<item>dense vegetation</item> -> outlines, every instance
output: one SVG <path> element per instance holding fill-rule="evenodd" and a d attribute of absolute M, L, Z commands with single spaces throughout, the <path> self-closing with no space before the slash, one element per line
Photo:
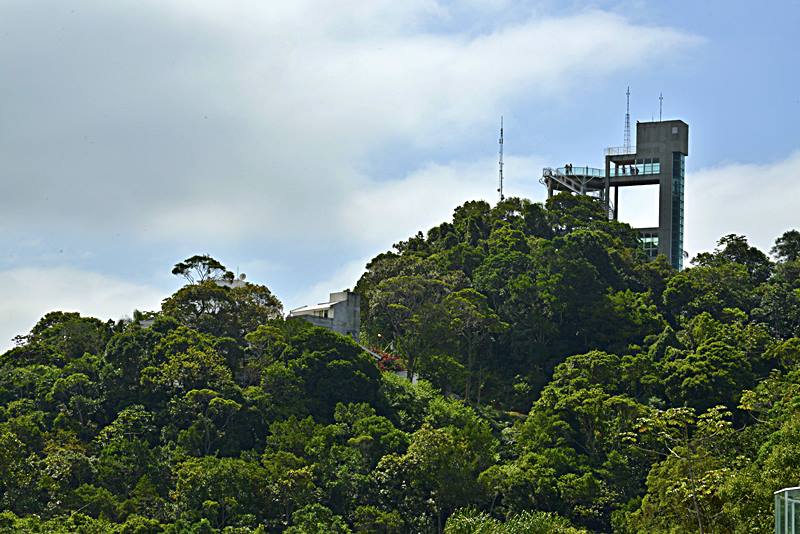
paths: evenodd
<path fill-rule="evenodd" d="M 698 255 L 692 267 L 677 273 L 662 259 L 647 263 L 629 226 L 607 220 L 600 206 L 587 198 L 559 194 L 545 206 L 511 198 L 495 206 L 473 201 L 455 209 L 453 220 L 404 241 L 372 260 L 356 289 L 362 295 L 363 343 L 397 356 L 408 373 L 423 380 L 414 383 L 379 369 L 373 357 L 352 340 L 299 320 L 283 320 L 281 304 L 264 285 L 233 285 L 230 273 L 215 259 L 198 255 L 174 266 L 188 284 L 164 301 L 160 313 L 136 313 L 131 320 L 104 322 L 73 313 L 49 312 L 0 362 L 0 532 L 191 532 L 388 533 L 771 532 L 772 491 L 800 481 L 800 232 L 785 232 L 772 251 L 775 262 L 737 235 L 723 237 L 715 251 Z"/>

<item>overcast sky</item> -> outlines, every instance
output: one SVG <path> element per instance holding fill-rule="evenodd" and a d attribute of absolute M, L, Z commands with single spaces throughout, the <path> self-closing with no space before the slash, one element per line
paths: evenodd
<path fill-rule="evenodd" d="M 604 146 L 622 145 L 626 86 L 631 85 L 632 122 L 658 117 L 658 94 L 664 93 L 664 118 L 681 118 L 691 125 L 686 184 L 686 247 L 691 254 L 712 248 L 720 235 L 739 232 L 766 251 L 781 232 L 800 225 L 800 97 L 798 67 L 800 8 L 797 2 L 619 2 L 375 0 L 364 1 L 162 0 L 69 1 L 0 0 L 0 351 L 13 335 L 26 332 L 47 310 L 74 310 L 104 318 L 130 315 L 133 309 L 153 309 L 180 284 L 169 272 L 173 264 L 194 253 L 207 253 L 272 289 L 288 308 L 324 300 L 328 292 L 353 286 L 367 260 L 399 240 L 449 218 L 454 207 L 468 199 L 496 199 L 498 117 L 505 115 L 507 193 L 542 201 L 545 191 L 538 181 L 542 167 L 569 162 L 601 166 Z M 634 224 L 648 225 L 656 219 L 651 192 L 622 196 L 622 217 Z"/>

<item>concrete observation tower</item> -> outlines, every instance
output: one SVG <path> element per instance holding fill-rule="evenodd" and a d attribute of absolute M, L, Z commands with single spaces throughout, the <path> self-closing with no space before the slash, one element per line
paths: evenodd
<path fill-rule="evenodd" d="M 658 228 L 638 228 L 642 246 L 649 257 L 653 258 L 659 254 L 665 255 L 676 269 L 682 269 L 683 263 L 685 158 L 688 154 L 688 125 L 680 120 L 636 122 L 636 147 L 631 147 L 626 129 L 626 146 L 607 148 L 605 154 L 605 168 L 577 167 L 545 168 L 540 182 L 548 188 L 548 199 L 557 191 L 562 191 L 591 196 L 604 204 L 611 219 L 617 220 L 619 209 L 619 188 L 652 185 L 659 185 L 658 216 Z"/>

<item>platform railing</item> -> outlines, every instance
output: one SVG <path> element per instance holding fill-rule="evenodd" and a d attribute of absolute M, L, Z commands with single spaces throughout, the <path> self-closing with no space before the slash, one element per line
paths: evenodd
<path fill-rule="evenodd" d="M 555 169 L 556 174 L 564 176 L 579 176 L 598 177 L 603 178 L 605 174 L 603 169 L 587 167 L 571 167 L 568 169 L 564 166 L 559 168 Z"/>
<path fill-rule="evenodd" d="M 638 163 L 640 164 L 633 165 L 615 166 L 610 168 L 609 172 L 611 177 L 613 177 L 647 175 L 657 175 L 661 173 L 660 163 Z M 632 169 L 633 167 L 637 168 L 635 174 Z"/>
<path fill-rule="evenodd" d="M 634 146 L 624 147 L 626 146 L 620 146 L 616 147 L 609 147 L 605 149 L 605 156 L 632 155 L 636 154 L 636 147 Z"/>

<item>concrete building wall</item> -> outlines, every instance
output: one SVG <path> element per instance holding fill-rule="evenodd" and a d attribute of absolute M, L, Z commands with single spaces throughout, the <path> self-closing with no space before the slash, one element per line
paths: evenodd
<path fill-rule="evenodd" d="M 652 122 L 636 122 L 636 145 L 634 154 L 617 154 L 607 155 L 605 165 L 607 195 L 610 194 L 610 188 L 651 184 L 659 184 L 658 217 L 658 252 L 665 255 L 675 267 L 681 268 L 683 257 L 683 194 L 684 180 L 683 157 L 688 156 L 688 125 L 680 120 Z M 612 176 L 612 167 L 618 165 L 631 165 L 635 160 L 656 159 L 660 162 L 660 173 L 651 175 L 623 176 Z M 618 205 L 615 200 L 614 218 L 618 215 Z"/>
<path fill-rule="evenodd" d="M 331 302 L 335 302 L 332 307 L 333 313 L 334 311 L 332 320 L 333 324 L 332 329 L 342 334 L 349 335 L 355 339 L 359 339 L 360 329 L 360 295 L 347 291 L 336 294 L 331 294 Z"/>
<path fill-rule="evenodd" d="M 348 335 L 358 341 L 360 334 L 360 295 L 347 290 L 330 294 L 328 303 L 311 307 L 307 310 L 301 308 L 290 312 L 289 317 L 299 317 L 317 326 L 330 329 L 344 335 Z"/>
<path fill-rule="evenodd" d="M 665 152 L 680 152 L 688 156 L 688 125 L 684 122 L 680 120 L 668 120 L 670 121 L 650 122 L 637 122 L 636 135 L 636 152 L 640 155 L 648 153 Z"/>
<path fill-rule="evenodd" d="M 683 169 L 678 169 L 675 154 L 688 155 L 688 125 L 680 120 L 657 122 L 637 123 L 637 155 L 657 157 L 661 160 L 661 172 L 659 176 L 659 253 L 665 255 L 675 267 L 681 267 L 683 250 L 682 244 L 682 221 L 675 215 L 675 202 L 683 204 L 683 191 L 677 192 L 676 187 L 683 187 L 682 179 L 678 181 L 677 174 Z M 681 241 L 677 255 L 672 246 L 676 239 Z"/>

